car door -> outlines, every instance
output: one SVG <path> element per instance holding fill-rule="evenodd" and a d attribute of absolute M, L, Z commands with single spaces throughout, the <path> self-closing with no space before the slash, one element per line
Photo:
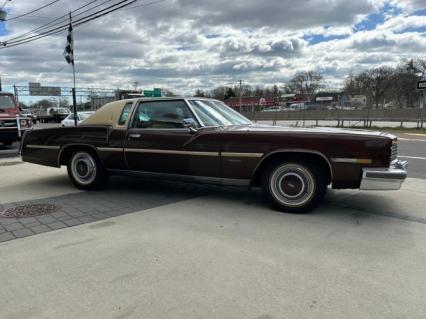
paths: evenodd
<path fill-rule="evenodd" d="M 190 129 L 183 124 L 194 123 L 194 127 L 200 125 L 184 100 L 159 100 L 157 101 L 143 101 L 136 107 L 127 132 L 125 143 L 125 156 L 128 169 L 136 171 L 184 175 L 220 178 L 220 146 L 218 140 L 218 132 L 213 129 Z"/>

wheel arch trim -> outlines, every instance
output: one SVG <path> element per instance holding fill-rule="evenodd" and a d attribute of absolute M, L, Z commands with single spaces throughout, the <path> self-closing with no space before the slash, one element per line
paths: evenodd
<path fill-rule="evenodd" d="M 304 154 L 302 153 L 313 155 L 317 155 L 324 159 L 328 166 L 330 171 L 330 175 L 331 183 L 333 180 L 333 170 L 332 165 L 330 161 L 324 154 L 320 152 L 315 150 L 299 149 L 278 149 L 271 152 L 265 154 L 257 164 L 252 174 L 251 179 L 250 179 L 252 184 L 253 183 L 257 174 L 259 170 L 259 169 L 267 159 L 274 155 L 279 154 L 288 154 L 295 153 Z"/>
<path fill-rule="evenodd" d="M 67 144 L 61 147 L 59 151 L 58 156 L 57 163 L 58 167 L 61 167 L 61 161 L 63 153 L 66 149 L 68 149 L 72 147 L 86 147 L 91 149 L 95 152 L 102 164 L 103 164 L 103 162 L 102 158 L 99 153 L 98 149 L 94 146 L 89 144 L 73 143 L 71 144 Z"/>

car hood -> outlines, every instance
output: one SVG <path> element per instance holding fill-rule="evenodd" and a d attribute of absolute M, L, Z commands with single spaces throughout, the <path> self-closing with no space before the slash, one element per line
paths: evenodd
<path fill-rule="evenodd" d="M 19 114 L 17 109 L 15 108 L 5 108 L 0 110 L 0 118 L 6 118 L 15 117 Z"/>
<path fill-rule="evenodd" d="M 397 137 L 388 133 L 376 131 L 372 131 L 359 129 L 353 129 L 317 127 L 308 127 L 302 128 L 279 126 L 252 124 L 254 125 L 240 126 L 233 126 L 225 127 L 224 130 L 229 132 L 234 131 L 240 131 L 266 133 L 276 133 L 299 134 L 312 134 L 335 135 L 352 135 L 370 137 L 382 137 L 394 139 Z"/>

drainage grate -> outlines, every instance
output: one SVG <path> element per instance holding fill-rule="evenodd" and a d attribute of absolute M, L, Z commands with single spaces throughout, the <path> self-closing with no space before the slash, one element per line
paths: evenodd
<path fill-rule="evenodd" d="M 14 207 L 9 208 L 2 212 L 0 214 L 1 217 L 12 218 L 21 218 L 38 216 L 52 213 L 58 210 L 57 206 L 50 204 L 34 204 L 30 205 L 25 205 Z"/>

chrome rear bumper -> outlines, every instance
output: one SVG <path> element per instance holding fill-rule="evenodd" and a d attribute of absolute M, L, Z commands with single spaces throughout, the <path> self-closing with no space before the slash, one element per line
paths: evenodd
<path fill-rule="evenodd" d="M 361 190 L 399 190 L 402 184 L 407 176 L 407 161 L 396 160 L 391 163 L 391 166 L 388 168 L 364 168 L 360 187 Z"/>

